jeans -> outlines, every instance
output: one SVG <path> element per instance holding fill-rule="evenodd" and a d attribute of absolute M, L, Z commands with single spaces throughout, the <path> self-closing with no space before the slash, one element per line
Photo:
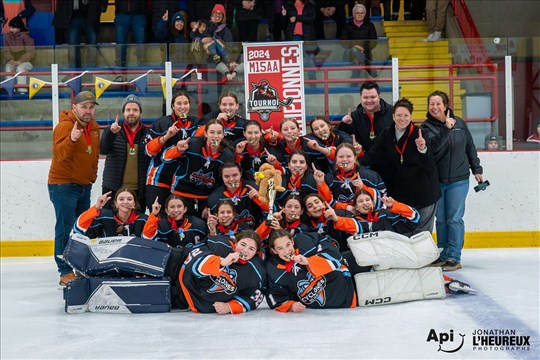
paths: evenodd
<path fill-rule="evenodd" d="M 120 66 L 126 66 L 126 54 L 127 50 L 125 45 L 127 41 L 130 29 L 132 32 L 133 42 L 137 44 L 144 44 L 145 40 L 146 24 L 146 16 L 143 14 L 117 14 L 114 21 L 116 34 L 117 52 L 117 59 L 120 59 Z M 143 45 L 137 47 L 137 55 L 138 63 L 142 62 L 143 56 Z"/>
<path fill-rule="evenodd" d="M 72 268 L 63 260 L 62 256 L 69 239 L 73 226 L 79 215 L 90 207 L 90 195 L 92 185 L 62 184 L 49 184 L 48 188 L 50 200 L 53 204 L 56 218 L 54 246 L 54 255 L 58 270 L 61 276 L 71 272 Z"/>
<path fill-rule="evenodd" d="M 70 66 L 81 67 L 81 54 L 80 56 L 81 33 L 85 33 L 85 41 L 87 45 L 90 44 L 94 45 L 97 44 L 97 34 L 96 29 L 87 22 L 86 18 L 72 18 L 70 24 L 68 31 L 68 45 L 75 45 L 68 48 L 68 54 Z M 89 53 L 87 57 L 88 67 L 95 67 L 96 63 L 96 46 L 88 46 Z"/>
<path fill-rule="evenodd" d="M 467 179 L 448 184 L 440 184 L 441 191 L 442 195 L 437 204 L 436 217 L 436 230 L 438 247 L 443 249 L 440 257 L 444 260 L 453 259 L 459 263 L 461 260 L 461 253 L 464 243 L 464 236 L 465 230 L 463 218 L 465 210 L 465 202 L 469 187 L 469 180 Z"/>

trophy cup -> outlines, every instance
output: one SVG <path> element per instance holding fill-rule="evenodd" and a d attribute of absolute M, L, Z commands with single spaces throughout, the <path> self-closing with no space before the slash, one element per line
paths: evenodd
<path fill-rule="evenodd" d="M 274 181 L 274 179 L 272 178 L 268 180 L 268 200 L 269 210 L 268 214 L 266 218 L 266 224 L 270 226 L 274 218 L 273 209 L 276 195 L 276 191 Z"/>

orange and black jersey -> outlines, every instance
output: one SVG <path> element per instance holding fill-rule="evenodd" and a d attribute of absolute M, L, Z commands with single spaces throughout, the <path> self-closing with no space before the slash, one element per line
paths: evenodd
<path fill-rule="evenodd" d="M 176 145 L 179 140 L 184 140 L 193 136 L 200 125 L 198 117 L 189 116 L 185 119 L 180 119 L 173 114 L 171 115 L 163 116 L 154 123 L 149 134 L 149 139 L 146 145 L 146 154 L 151 157 L 150 163 L 148 168 L 146 185 L 159 186 L 169 188 L 172 182 L 173 175 L 178 165 L 178 162 L 164 162 L 162 156 L 164 150 L 172 146 Z M 163 144 L 159 144 L 159 138 L 165 135 L 167 131 L 173 124 L 181 130 L 178 133 L 169 139 Z"/>
<path fill-rule="evenodd" d="M 170 247 L 184 247 L 202 242 L 206 237 L 208 233 L 208 229 L 206 223 L 201 219 L 195 216 L 185 215 L 183 219 L 177 220 L 170 218 L 166 218 L 160 219 L 151 213 L 149 216 L 143 231 L 143 238 L 167 243 Z"/>
<path fill-rule="evenodd" d="M 222 121 L 225 128 L 224 131 L 225 139 L 230 143 L 231 143 L 243 137 L 243 132 L 244 132 L 247 119 L 241 117 L 236 114 L 234 117 L 226 121 Z M 212 119 L 217 119 L 217 117 L 222 111 L 218 109 L 207 114 L 201 119 L 201 129 L 198 131 L 197 136 L 203 136 L 206 123 Z"/>
<path fill-rule="evenodd" d="M 356 179 L 360 178 L 365 186 L 372 188 L 377 189 L 381 196 L 386 195 L 386 187 L 382 179 L 378 173 L 365 167 L 361 166 L 358 168 L 356 167 L 352 170 L 346 173 L 339 169 L 325 175 L 325 182 L 328 186 L 332 195 L 332 199 L 330 202 L 325 198 L 333 207 L 336 202 L 343 203 L 352 204 L 353 199 L 355 194 L 358 190 L 352 182 Z"/>
<path fill-rule="evenodd" d="M 226 161 L 235 160 L 234 154 L 229 148 L 225 148 L 221 151 L 216 153 L 211 153 L 207 150 L 205 138 L 191 138 L 189 141 L 189 148 L 183 153 L 179 152 L 176 144 L 165 150 L 163 154 L 163 159 L 165 163 L 171 162 L 179 164 L 174 173 L 171 192 L 191 198 L 206 199 L 211 192 L 218 186 L 219 178 L 219 169 Z M 181 159 L 179 163 L 177 163 L 177 159 Z"/>
<path fill-rule="evenodd" d="M 81 234 L 91 238 L 96 238 L 116 236 L 131 236 L 142 237 L 144 227 L 148 218 L 146 214 L 141 214 L 133 210 L 128 218 L 125 222 L 119 219 L 116 212 L 105 208 L 98 210 L 93 206 L 81 214 L 75 223 L 72 232 Z"/>
<path fill-rule="evenodd" d="M 234 263 L 228 266 L 221 266 L 220 261 L 230 253 L 235 251 L 235 244 L 229 241 L 228 237 L 218 235 L 208 237 L 205 245 L 195 247 L 188 255 L 179 273 L 179 279 L 185 301 L 193 312 L 214 313 L 213 302 L 224 302 L 229 305 L 233 314 L 255 310 L 264 299 L 263 290 L 266 279 L 266 272 L 264 264 L 260 257 L 256 256 L 251 260 Z"/>
<path fill-rule="evenodd" d="M 335 168 L 335 149 L 342 143 L 352 143 L 352 137 L 348 134 L 342 131 L 334 130 L 334 134 L 329 139 L 325 140 L 320 139 L 312 133 L 305 135 L 304 139 L 311 140 L 316 140 L 321 147 L 331 149 L 330 157 L 323 153 L 312 150 L 316 155 L 311 156 L 313 162 L 317 168 L 325 173 L 329 173 L 331 171 Z"/>
<path fill-rule="evenodd" d="M 283 168 L 286 168 L 287 164 L 289 158 L 291 153 L 296 150 L 303 150 L 308 156 L 310 161 L 313 162 L 316 157 L 321 154 L 319 152 L 312 149 L 307 145 L 307 141 L 304 137 L 300 137 L 296 140 L 296 144 L 290 148 L 286 141 L 282 139 L 277 141 L 276 144 L 269 143 L 268 150 L 270 153 L 274 155 L 281 164 Z"/>
<path fill-rule="evenodd" d="M 284 201 L 287 196 L 292 195 L 296 195 L 302 197 L 302 198 L 309 194 L 316 193 L 318 192 L 318 187 L 316 182 L 311 172 L 306 172 L 303 177 L 298 177 L 294 174 L 292 174 L 288 171 L 286 174 L 282 175 L 282 185 L 286 190 L 283 192 L 278 192 L 276 198 L 276 203 L 282 206 Z"/>
<path fill-rule="evenodd" d="M 340 252 L 348 250 L 347 239 L 350 235 L 346 232 L 334 228 L 334 222 L 326 218 L 323 214 L 320 218 L 316 219 L 311 217 L 307 217 L 303 218 L 302 223 L 302 227 L 304 232 L 315 232 L 323 236 L 329 236 L 333 240 L 332 243 L 337 247 Z M 352 213 L 346 210 L 336 210 L 336 214 L 339 216 L 347 217 L 351 217 L 354 215 Z"/>
<path fill-rule="evenodd" d="M 256 197 L 252 199 L 248 196 L 249 190 L 245 185 L 249 185 L 258 190 L 258 186 L 254 183 L 250 181 L 246 181 L 242 180 L 236 190 L 232 192 L 228 191 L 225 185 L 221 185 L 214 190 L 208 197 L 208 207 L 213 214 L 219 201 L 226 200 L 232 201 L 238 214 L 236 218 L 238 223 L 246 223 L 249 228 L 254 228 L 260 221 L 263 212 L 268 212 L 269 208 L 268 204 L 262 202 Z"/>
<path fill-rule="evenodd" d="M 405 204 L 395 201 L 390 211 L 384 208 L 367 215 L 357 215 L 353 218 L 349 217 L 342 217 L 338 216 L 338 221 L 335 222 L 334 227 L 336 229 L 345 231 L 351 234 L 358 234 L 379 231 L 391 231 L 403 234 L 409 233 L 417 227 L 420 216 L 417 210 Z"/>
<path fill-rule="evenodd" d="M 302 302 L 306 307 L 315 309 L 326 308 L 347 308 L 356 306 L 356 296 L 353 279 L 338 249 L 333 245 L 328 237 L 322 237 L 315 233 L 300 233 L 294 238 L 296 254 L 303 255 L 307 258 L 309 264 L 305 266 L 292 262 L 285 262 L 275 255 L 271 256 L 267 263 L 268 285 L 266 298 L 270 308 L 283 312 L 288 312 L 294 302 Z"/>
<path fill-rule="evenodd" d="M 269 155 L 266 142 L 263 140 L 261 140 L 258 150 L 254 150 L 247 144 L 243 152 L 239 154 L 235 152 L 236 162 L 240 164 L 243 170 L 242 177 L 249 180 L 254 181 L 254 175 L 259 169 L 262 164 L 267 163 L 267 159 Z M 234 149 L 238 143 L 245 140 L 244 138 L 241 138 L 231 143 L 231 148 Z"/>

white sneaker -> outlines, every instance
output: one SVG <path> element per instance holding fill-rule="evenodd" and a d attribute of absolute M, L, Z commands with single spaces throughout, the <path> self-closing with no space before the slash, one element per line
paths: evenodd
<path fill-rule="evenodd" d="M 437 31 L 436 30 L 433 34 L 433 36 L 431 40 L 429 41 L 439 41 L 441 38 L 441 32 Z"/>
<path fill-rule="evenodd" d="M 425 39 L 423 39 L 424 42 L 428 42 L 433 41 L 432 38 L 433 40 L 434 33 L 430 33 Z"/>

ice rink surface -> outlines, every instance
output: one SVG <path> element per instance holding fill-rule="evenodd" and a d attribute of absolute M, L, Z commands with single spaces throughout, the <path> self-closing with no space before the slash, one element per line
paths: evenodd
<path fill-rule="evenodd" d="M 257 311 L 239 315 L 196 314 L 189 312 L 153 314 L 104 314 L 88 313 L 76 315 L 66 315 L 53 258 L 1 258 L 1 359 L 383 359 L 540 359 L 540 341 L 540 249 L 476 249 L 463 251 L 463 270 L 447 274 L 468 283 L 477 290 L 477 295 L 448 295 L 445 299 L 413 302 L 365 308 L 330 310 L 308 310 L 301 314 L 272 312 L 264 303 Z M 486 346 L 475 345 L 479 331 L 487 342 L 490 337 L 529 344 L 524 346 Z M 436 339 L 449 339 L 441 344 Z"/>

